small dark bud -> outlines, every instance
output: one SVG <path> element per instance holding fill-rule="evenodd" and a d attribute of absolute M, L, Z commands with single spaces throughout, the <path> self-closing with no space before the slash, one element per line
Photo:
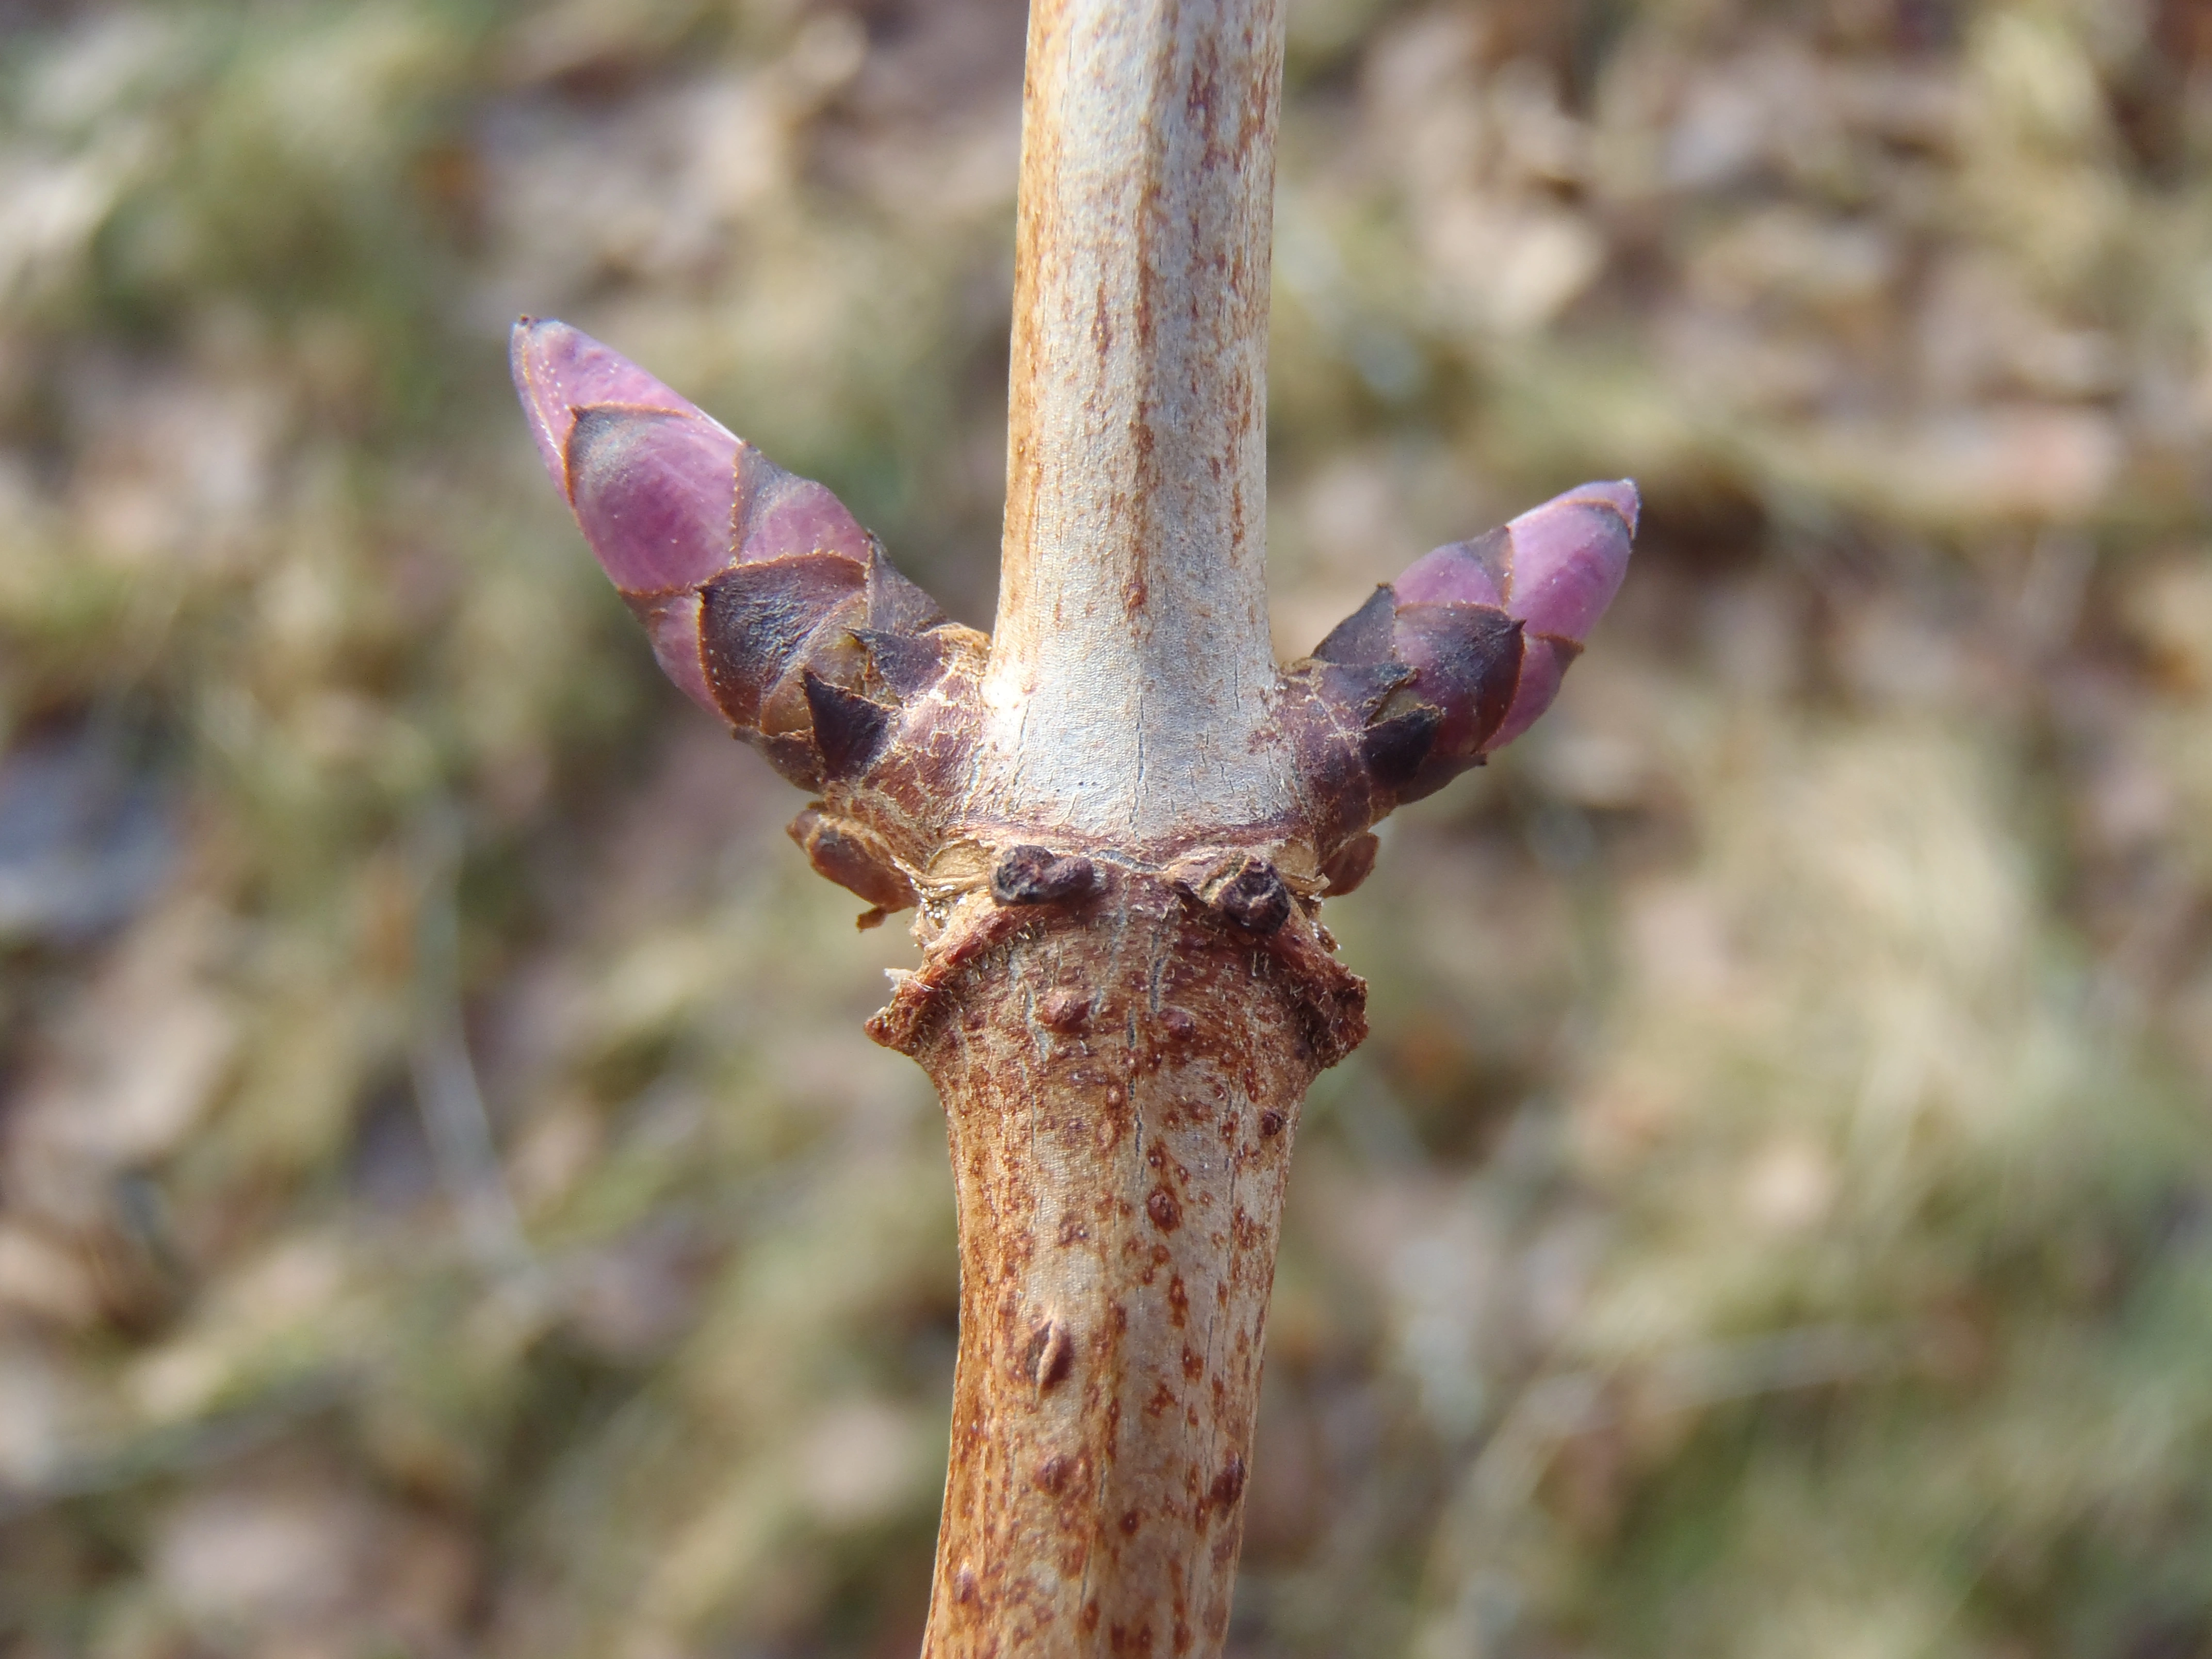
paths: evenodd
<path fill-rule="evenodd" d="M 1212 902 L 1234 925 L 1261 935 L 1273 935 L 1287 922 L 1293 905 L 1290 892 L 1273 866 L 1264 860 L 1250 859 L 1213 894 Z"/>
<path fill-rule="evenodd" d="M 1285 1125 L 1284 1116 L 1279 1111 L 1270 1109 L 1261 1112 L 1260 1121 L 1260 1133 L 1263 1138 L 1271 1139 L 1281 1133 Z"/>
<path fill-rule="evenodd" d="M 1066 902 L 1088 896 L 1097 885 L 1097 871 L 1090 860 L 1076 854 L 1059 855 L 1042 847 L 1027 845 L 1012 848 L 1004 855 L 990 877 L 993 897 L 1004 905 L 1030 905 Z"/>

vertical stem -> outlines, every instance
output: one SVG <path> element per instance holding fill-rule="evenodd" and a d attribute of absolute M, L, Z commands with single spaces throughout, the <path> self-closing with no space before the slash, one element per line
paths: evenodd
<path fill-rule="evenodd" d="M 918 925 L 926 959 L 872 1029 L 927 1068 L 945 1105 L 959 1206 L 963 1294 L 952 1440 L 926 1651 L 930 1659 L 1218 1655 L 1226 1633 L 1285 1179 L 1297 1107 L 1315 1072 L 1358 1036 L 1359 991 L 1257 851 L 1259 888 L 1280 902 L 1266 917 L 1207 897 L 1194 844 L 1242 843 L 1275 857 L 1291 812 L 1292 767 L 1269 721 L 1276 681 L 1264 603 L 1265 362 L 1273 148 L 1281 69 L 1281 0 L 1033 0 L 1025 89 L 1006 531 L 999 617 L 982 686 L 983 733 L 959 829 L 969 844 L 1069 855 L 1083 880 L 973 889 Z"/>
<path fill-rule="evenodd" d="M 986 692 L 991 712 L 981 805 L 988 814 L 1127 844 L 1170 838 L 1200 811 L 1220 826 L 1272 817 L 1283 805 L 1282 768 L 1258 739 L 1274 673 L 1264 602 L 1265 375 L 1274 143 L 1281 76 L 1280 0 L 1033 0 L 1024 99 L 1009 434 L 1009 483 L 999 611 Z"/>
<path fill-rule="evenodd" d="M 1313 1024 L 1311 986 L 1266 945 L 1186 901 L 1165 882 L 1138 877 L 1088 914 L 1036 918 L 942 988 L 942 1006 L 908 1048 L 930 1073 L 945 1104 L 960 1215 L 961 1310 L 951 1443 L 925 1659 L 1218 1655 L 1227 1630 L 1282 1200 L 1299 1102 L 1327 1051 Z"/>

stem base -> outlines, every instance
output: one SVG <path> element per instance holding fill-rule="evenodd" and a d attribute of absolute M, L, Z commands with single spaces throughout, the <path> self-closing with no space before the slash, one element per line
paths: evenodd
<path fill-rule="evenodd" d="M 974 895 L 939 940 L 966 939 L 956 971 L 927 993 L 934 1014 L 882 1032 L 924 1064 L 945 1102 L 960 1212 L 962 1304 L 951 1450 L 926 1653 L 936 1659 L 1007 1654 L 1218 1654 L 1226 1632 L 1285 1177 L 1300 1100 L 1334 1044 L 1314 1010 L 1357 999 L 1358 983 L 1339 968 L 1318 988 L 1296 942 L 1257 938 L 1160 878 L 1124 874 L 1094 903 L 1014 909 Z"/>

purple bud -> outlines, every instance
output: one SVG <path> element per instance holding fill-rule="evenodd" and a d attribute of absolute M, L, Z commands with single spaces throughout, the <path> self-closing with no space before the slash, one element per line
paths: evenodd
<path fill-rule="evenodd" d="M 1554 699 L 1565 672 L 1624 579 L 1640 503 L 1632 482 L 1585 483 L 1480 537 L 1432 550 L 1333 631 L 1315 653 L 1312 684 L 1325 716 L 1307 737 L 1318 747 L 1301 764 L 1346 832 L 1362 828 L 1395 803 L 1425 796 L 1525 730 Z M 1348 772 L 1340 755 L 1352 750 L 1358 758 Z"/>
<path fill-rule="evenodd" d="M 512 332 L 513 376 L 544 460 L 604 569 L 647 629 L 657 659 L 670 679 L 702 707 L 743 728 L 781 730 L 805 718 L 802 668 L 813 660 L 826 672 L 843 639 L 833 619 L 872 620 L 871 595 L 881 590 L 886 623 L 924 626 L 938 619 L 933 607 L 888 568 L 859 523 L 824 486 L 787 472 L 621 355 L 558 320 L 522 319 Z"/>
<path fill-rule="evenodd" d="M 1519 515 L 1504 528 L 1510 544 L 1505 609 L 1525 623 L 1529 632 L 1581 643 L 1616 593 L 1626 572 L 1640 502 L 1632 481 L 1588 483 Z"/>
<path fill-rule="evenodd" d="M 1547 501 L 1479 538 L 1439 547 L 1416 562 L 1392 586 L 1401 604 L 1455 603 L 1497 606 L 1527 623 L 1530 631 L 1582 641 L 1616 592 L 1626 571 L 1640 503 L 1632 482 L 1589 483 Z"/>
<path fill-rule="evenodd" d="M 893 569 L 882 548 L 823 485 L 790 474 L 620 355 L 559 321 L 522 318 L 511 335 L 513 377 L 543 459 L 598 560 L 647 629 L 656 659 L 670 679 L 790 780 L 843 805 L 861 791 L 872 805 L 854 817 L 811 807 L 791 828 L 816 867 L 876 905 L 862 926 L 915 902 L 902 860 L 927 860 L 921 830 L 949 778 L 963 774 L 969 733 L 958 701 L 924 696 L 957 672 L 968 685 L 982 661 L 982 636 L 948 624 L 930 597 Z"/>
<path fill-rule="evenodd" d="M 569 493 L 566 457 L 570 428 L 577 410 L 604 404 L 679 415 L 697 414 L 693 406 L 628 360 L 578 331 L 555 319 L 520 318 L 511 332 L 510 356 L 513 376 L 547 471 L 566 499 Z"/>
<path fill-rule="evenodd" d="M 1523 732 L 1554 700 L 1568 666 L 1580 653 L 1584 639 L 1614 597 L 1626 574 L 1641 503 L 1632 481 L 1588 483 L 1519 515 L 1506 526 L 1512 575 L 1505 609 L 1524 623 L 1524 652 L 1519 684 L 1504 718 L 1485 746 L 1499 748 Z"/>
<path fill-rule="evenodd" d="M 1507 530 L 1498 529 L 1474 540 L 1439 546 L 1415 562 L 1391 585 L 1401 605 L 1457 603 L 1504 608 L 1510 580 L 1510 543 Z"/>
<path fill-rule="evenodd" d="M 513 331 L 511 356 L 514 380 L 549 473 L 568 502 L 597 558 L 624 596 L 637 601 L 693 590 L 736 565 L 797 554 L 831 551 L 866 563 L 869 549 L 865 532 L 825 487 L 788 473 L 628 360 L 563 323 L 525 318 Z"/>
<path fill-rule="evenodd" d="M 1392 586 L 1398 607 L 1397 656 L 1420 669 L 1445 718 L 1437 748 L 1439 758 L 1499 748 L 1527 729 L 1556 696 L 1565 672 L 1625 578 L 1640 501 L 1632 481 L 1587 483 L 1544 503 L 1480 538 L 1438 548 L 1415 562 Z M 1434 648 L 1407 633 L 1415 616 L 1429 616 L 1425 634 L 1437 637 L 1444 632 L 1431 606 L 1480 608 L 1483 614 L 1502 613 L 1522 624 L 1522 645 L 1501 714 L 1486 717 L 1475 692 L 1479 676 L 1441 674 Z M 1463 615 L 1470 641 L 1481 629 L 1476 615 L 1449 609 L 1442 616 Z M 1465 735 L 1472 721 L 1477 741 L 1470 747 Z"/>

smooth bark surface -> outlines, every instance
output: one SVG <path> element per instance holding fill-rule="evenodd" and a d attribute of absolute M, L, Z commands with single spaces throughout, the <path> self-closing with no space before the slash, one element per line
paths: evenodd
<path fill-rule="evenodd" d="M 1054 823 L 1080 836 L 1159 844 L 1195 827 L 1256 823 L 1279 816 L 1288 803 L 1285 772 L 1266 738 L 1274 666 L 1268 638 L 1264 568 L 1266 358 L 1274 144 L 1283 30 L 1278 0 L 1035 0 L 1030 16 L 1018 213 L 1006 512 L 1000 603 L 986 690 L 989 713 L 978 806 L 1014 822 Z"/>

